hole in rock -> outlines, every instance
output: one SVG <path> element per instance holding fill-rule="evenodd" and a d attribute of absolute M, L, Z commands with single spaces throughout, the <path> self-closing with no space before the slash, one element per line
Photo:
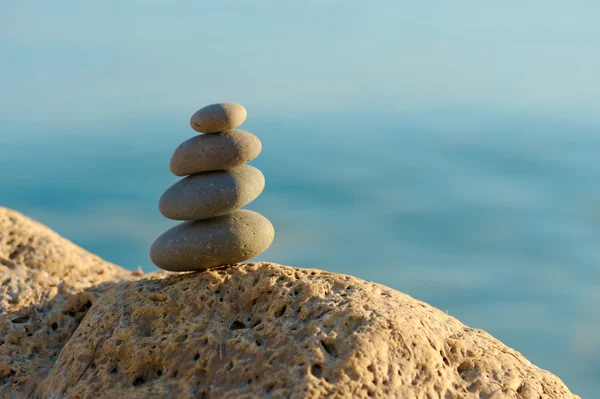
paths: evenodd
<path fill-rule="evenodd" d="M 440 351 L 440 355 L 442 356 L 442 359 L 445 365 L 448 366 L 450 365 L 450 363 L 448 359 L 443 353 L 444 352 Z"/>
<path fill-rule="evenodd" d="M 522 382 L 519 387 L 518 387 L 516 391 L 519 394 L 524 394 L 528 387 L 526 382 Z"/>
<path fill-rule="evenodd" d="M 251 328 L 254 328 L 261 324 L 262 320 L 260 319 L 258 320 L 253 324 L 252 323 Z"/>
<path fill-rule="evenodd" d="M 141 385 L 145 383 L 145 380 L 143 376 L 140 376 L 135 378 L 132 384 L 133 386 L 137 386 Z"/>
<path fill-rule="evenodd" d="M 287 305 L 284 304 L 279 310 L 275 312 L 275 316 L 277 317 L 281 317 L 285 312 L 287 309 Z"/>
<path fill-rule="evenodd" d="M 11 320 L 12 323 L 17 324 L 25 323 L 29 321 L 29 316 L 27 315 L 22 315 L 24 316 L 19 316 Z"/>
<path fill-rule="evenodd" d="M 243 322 L 236 320 L 229 325 L 229 329 L 233 331 L 233 330 L 244 329 L 246 328 L 246 326 Z"/>
<path fill-rule="evenodd" d="M 469 361 L 464 361 L 457 367 L 457 371 L 462 379 L 467 382 L 475 378 L 478 371 L 477 365 L 476 365 Z"/>
<path fill-rule="evenodd" d="M 322 340 L 321 341 L 321 345 L 330 356 L 336 357 L 338 356 L 337 349 L 334 343 L 332 342 L 326 342 Z M 369 371 L 372 371 L 370 368 Z M 371 366 L 368 367 L 372 367 L 372 364 Z"/>
<path fill-rule="evenodd" d="M 311 368 L 311 372 L 315 377 L 320 378 L 321 378 L 322 374 L 322 369 L 321 365 L 317 364 L 313 364 Z"/>
<path fill-rule="evenodd" d="M 79 311 L 77 312 L 85 312 L 91 308 L 92 304 L 93 303 L 89 300 L 77 310 Z"/>

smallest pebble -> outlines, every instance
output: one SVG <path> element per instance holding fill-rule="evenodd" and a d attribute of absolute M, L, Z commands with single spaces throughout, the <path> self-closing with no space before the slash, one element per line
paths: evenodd
<path fill-rule="evenodd" d="M 209 105 L 204 107 L 199 110 L 191 117 L 190 124 L 193 129 L 200 133 L 218 133 L 228 131 L 236 128 L 244 122 L 247 116 L 247 111 L 242 105 L 234 103 L 219 103 Z"/>

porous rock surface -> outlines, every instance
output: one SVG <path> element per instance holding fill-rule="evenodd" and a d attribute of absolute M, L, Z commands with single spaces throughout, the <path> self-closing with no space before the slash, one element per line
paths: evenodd
<path fill-rule="evenodd" d="M 558 378 L 534 366 L 521 355 L 481 330 L 469 328 L 439 310 L 392 289 L 348 276 L 265 263 L 252 263 L 231 268 L 127 283 L 110 295 L 105 295 L 89 311 L 76 333 L 66 345 L 38 393 L 43 398 L 65 395 L 84 397 L 101 391 L 106 397 L 259 398 L 383 397 L 393 398 L 575 398 Z"/>
<path fill-rule="evenodd" d="M 110 398 L 319 398 L 324 397 L 449 398 L 576 398 L 557 377 L 531 364 L 524 357 L 481 330 L 469 328 L 439 310 L 392 289 L 352 277 L 315 270 L 293 268 L 270 263 L 252 263 L 197 273 L 148 275 L 138 281 L 126 281 L 137 277 L 84 251 L 40 225 L 12 211 L 0 209 L 1 259 L 7 271 L 1 279 L 23 274 L 12 289 L 31 293 L 17 299 L 2 285 L 1 370 L 16 370 L 2 375 L 0 397 L 69 398 L 105 397 Z M 64 279 L 66 294 L 50 285 L 52 273 Z M 17 239 L 31 247 L 14 255 Z M 36 299 L 34 292 L 50 292 L 47 300 Z M 42 278 L 27 278 L 35 271 L 48 273 Z M 26 322 L 8 321 L 20 314 Z"/>
<path fill-rule="evenodd" d="M 111 264 L 73 244 L 46 227 L 12 210 L 0 206 L 0 397 L 26 397 L 33 392 L 41 379 L 48 373 L 61 349 L 77 328 L 79 323 L 98 296 L 116 282 L 135 278 L 134 274 L 118 266 Z"/>

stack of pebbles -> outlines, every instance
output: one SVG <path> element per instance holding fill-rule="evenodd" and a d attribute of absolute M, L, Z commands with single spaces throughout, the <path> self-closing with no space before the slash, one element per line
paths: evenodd
<path fill-rule="evenodd" d="M 182 143 L 175 151 L 170 162 L 170 169 L 177 176 L 187 176 L 170 187 L 160 198 L 159 210 L 166 218 L 185 221 L 160 235 L 151 247 L 150 256 L 155 265 L 167 271 L 188 271 L 201 270 L 246 261 L 264 252 L 270 245 L 274 237 L 273 225 L 264 216 L 252 211 L 240 209 L 258 197 L 264 188 L 265 182 L 264 176 L 258 169 L 246 164 L 260 153 L 262 147 L 259 139 L 249 132 L 234 129 L 243 123 L 248 113 L 242 105 L 231 103 L 207 105 L 192 116 L 190 123 L 193 129 L 202 134 L 196 136 Z"/>

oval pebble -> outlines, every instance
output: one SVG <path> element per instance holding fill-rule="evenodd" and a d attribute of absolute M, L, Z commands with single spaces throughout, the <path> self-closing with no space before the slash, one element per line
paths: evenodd
<path fill-rule="evenodd" d="M 192 115 L 190 122 L 191 127 L 196 131 L 202 133 L 215 133 L 222 132 L 234 129 L 241 125 L 245 120 L 247 116 L 247 111 L 242 105 L 234 103 L 220 103 L 208 105 L 202 108 Z"/>
<path fill-rule="evenodd" d="M 257 169 L 249 165 L 244 165 L 228 170 L 207 172 L 191 175 L 177 182 L 164 192 L 159 201 L 159 209 L 163 216 L 175 220 L 198 220 L 223 215 L 246 205 L 258 197 L 264 188 L 265 182 L 263 174 Z"/>
<path fill-rule="evenodd" d="M 184 222 L 170 229 L 157 238 L 151 247 L 150 256 L 154 264 L 162 269 L 170 271 L 194 271 L 242 262 L 251 259 L 264 252 L 271 244 L 274 238 L 274 229 L 270 221 L 263 216 L 255 212 L 247 210 L 238 210 L 223 216 L 203 220 Z"/>
<path fill-rule="evenodd" d="M 173 155 L 170 161 L 170 168 L 173 174 L 180 176 L 184 176 L 202 172 L 209 171 L 228 169 L 245 164 L 258 156 L 263 146 L 257 136 L 242 130 L 232 130 L 224 133 L 201 135 L 197 135 L 187 140 L 178 146 Z"/>

